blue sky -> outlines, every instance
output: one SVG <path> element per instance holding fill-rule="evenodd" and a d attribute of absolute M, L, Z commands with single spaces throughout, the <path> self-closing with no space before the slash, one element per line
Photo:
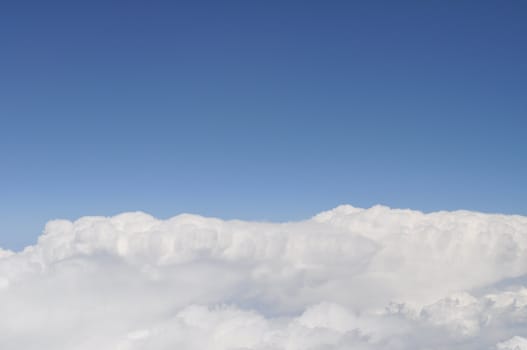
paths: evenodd
<path fill-rule="evenodd" d="M 523 1 L 94 1 L 88 2 L 21 1 L 0 3 L 0 247 L 19 249 L 34 242 L 48 219 L 111 214 L 138 209 L 162 218 L 185 212 L 228 218 L 281 221 L 301 219 L 343 203 L 366 207 L 377 204 L 428 211 L 462 209 L 527 215 L 527 95 L 527 4 Z"/>

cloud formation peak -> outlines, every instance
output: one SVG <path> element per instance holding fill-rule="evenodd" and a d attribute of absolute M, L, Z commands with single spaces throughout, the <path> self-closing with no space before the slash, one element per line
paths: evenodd
<path fill-rule="evenodd" d="M 367 209 L 341 206 L 302 222 L 276 223 L 230 221 L 185 214 L 161 221 L 144 213 L 127 213 L 111 217 L 85 217 L 75 221 L 57 220 L 49 222 L 37 244 L 16 253 L 0 249 L 0 348 L 8 350 L 45 348 L 62 349 L 201 349 L 219 350 L 236 349 L 274 350 L 339 349 L 488 349 L 527 350 L 527 217 L 485 214 L 467 211 L 424 213 L 378 206 Z"/>

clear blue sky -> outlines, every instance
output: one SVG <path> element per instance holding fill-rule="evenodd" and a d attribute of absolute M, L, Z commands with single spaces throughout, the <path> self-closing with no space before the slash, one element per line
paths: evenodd
<path fill-rule="evenodd" d="M 461 209 L 527 215 L 527 1 L 421 1 L 104 1 L 2 1 L 0 7 L 0 246 L 17 249 L 34 242 L 48 219 L 112 214 L 139 209 L 163 218 L 184 212 L 220 217 L 279 221 L 301 219 L 343 203 L 366 207 L 377 203 L 426 211 Z"/>

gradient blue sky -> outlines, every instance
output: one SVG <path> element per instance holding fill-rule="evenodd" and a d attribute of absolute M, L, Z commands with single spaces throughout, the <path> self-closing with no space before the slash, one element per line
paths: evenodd
<path fill-rule="evenodd" d="M 343 203 L 366 207 L 377 203 L 426 211 L 462 209 L 527 215 L 527 1 L 129 1 L 1 1 L 0 6 L 0 246 L 17 249 L 34 242 L 48 219 L 111 214 L 140 209 L 162 218 L 185 212 L 219 217 L 278 221 L 301 219 Z"/>

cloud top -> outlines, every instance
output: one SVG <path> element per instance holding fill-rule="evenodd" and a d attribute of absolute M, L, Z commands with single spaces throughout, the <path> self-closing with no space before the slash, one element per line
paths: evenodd
<path fill-rule="evenodd" d="M 5 349 L 149 349 L 266 349 L 490 349 L 527 350 L 527 217 L 485 214 L 467 211 L 424 213 L 378 206 L 367 209 L 341 206 L 302 222 L 274 223 L 230 221 L 185 214 L 166 220 L 160 220 L 141 212 L 123 214 L 112 217 L 85 217 L 75 221 L 57 220 L 49 222 L 37 244 L 15 253 L 0 249 L 0 348 Z"/>

